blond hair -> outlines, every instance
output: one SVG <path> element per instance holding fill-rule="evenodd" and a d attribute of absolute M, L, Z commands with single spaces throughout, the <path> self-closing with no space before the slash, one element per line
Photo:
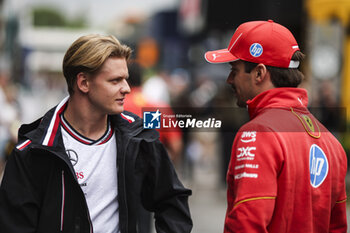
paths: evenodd
<path fill-rule="evenodd" d="M 63 73 L 68 85 L 68 91 L 71 96 L 74 92 L 74 85 L 76 81 L 77 73 L 84 72 L 92 75 L 98 72 L 108 57 L 112 57 L 125 58 L 127 61 L 130 57 L 132 52 L 131 48 L 125 45 L 120 43 L 118 39 L 113 36 L 105 36 L 93 34 L 80 37 L 70 46 L 65 55 L 63 61 Z"/>

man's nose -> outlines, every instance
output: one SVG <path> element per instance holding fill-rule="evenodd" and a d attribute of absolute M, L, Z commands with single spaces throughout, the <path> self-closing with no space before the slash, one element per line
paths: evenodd
<path fill-rule="evenodd" d="M 131 92 L 131 89 L 127 81 L 126 80 L 125 78 L 123 81 L 123 86 L 121 91 L 123 94 L 127 94 Z"/>
<path fill-rule="evenodd" d="M 226 80 L 226 84 L 227 83 L 231 85 L 233 82 L 233 77 L 231 73 L 230 73 L 227 78 Z"/>

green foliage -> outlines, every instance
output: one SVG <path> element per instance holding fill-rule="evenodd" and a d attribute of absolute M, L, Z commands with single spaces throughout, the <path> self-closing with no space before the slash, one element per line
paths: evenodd
<path fill-rule="evenodd" d="M 68 21 L 66 25 L 67 27 L 76 28 L 82 28 L 86 26 L 86 21 L 84 17 L 82 16 L 78 17 L 76 19 Z"/>
<path fill-rule="evenodd" d="M 80 16 L 75 19 L 71 20 L 66 18 L 59 10 L 53 8 L 47 7 L 36 7 L 38 8 L 34 8 L 32 12 L 33 16 L 33 25 L 36 27 L 59 27 L 78 28 L 82 28 L 86 26 L 86 21 L 84 17 L 85 16 Z"/>

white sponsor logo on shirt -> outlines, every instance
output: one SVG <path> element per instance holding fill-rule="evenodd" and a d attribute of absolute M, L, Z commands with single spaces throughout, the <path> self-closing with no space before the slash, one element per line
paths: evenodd
<path fill-rule="evenodd" d="M 243 164 L 235 166 L 235 170 L 237 170 L 245 168 L 257 169 L 259 168 L 259 164 Z"/>
<path fill-rule="evenodd" d="M 244 160 L 254 160 L 255 154 L 251 152 L 256 150 L 256 147 L 241 147 L 237 149 L 239 153 L 238 155 L 237 153 L 237 161 Z"/>
<path fill-rule="evenodd" d="M 254 142 L 256 141 L 256 131 L 247 131 L 243 132 L 241 137 L 241 141 L 245 143 Z"/>
<path fill-rule="evenodd" d="M 258 178 L 258 174 L 254 173 L 250 173 L 242 172 L 244 173 L 240 173 L 236 175 L 235 175 L 234 179 L 235 177 L 235 181 L 236 180 L 243 178 Z"/>

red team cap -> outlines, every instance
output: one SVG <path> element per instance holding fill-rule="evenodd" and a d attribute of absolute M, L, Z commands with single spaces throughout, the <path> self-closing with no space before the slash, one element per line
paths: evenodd
<path fill-rule="evenodd" d="M 291 60 L 293 54 L 300 49 L 293 35 L 288 29 L 281 25 L 270 20 L 266 21 L 253 21 L 244 23 L 239 26 L 233 35 L 227 49 L 223 49 L 214 51 L 209 51 L 205 53 L 205 59 L 211 63 L 223 63 L 232 62 L 238 60 L 242 60 L 255 63 L 261 63 L 265 65 L 284 68 L 297 68 L 300 62 Z"/>

